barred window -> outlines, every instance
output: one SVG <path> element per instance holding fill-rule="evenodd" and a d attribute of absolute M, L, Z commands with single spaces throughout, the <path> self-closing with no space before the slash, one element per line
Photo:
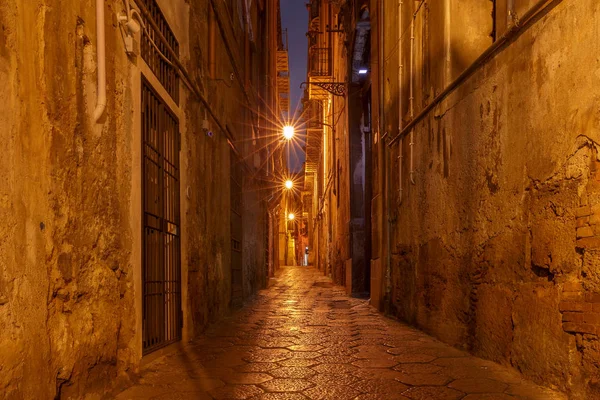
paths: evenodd
<path fill-rule="evenodd" d="M 175 102 L 178 104 L 179 100 L 179 79 L 178 72 L 174 64 L 174 57 L 169 53 L 165 44 L 159 37 L 158 33 L 155 29 L 152 24 L 147 23 L 141 42 L 141 54 L 143 59 Z M 139 0 L 148 11 L 157 27 L 177 56 L 179 56 L 179 44 L 175 37 L 157 3 L 156 0 Z"/>

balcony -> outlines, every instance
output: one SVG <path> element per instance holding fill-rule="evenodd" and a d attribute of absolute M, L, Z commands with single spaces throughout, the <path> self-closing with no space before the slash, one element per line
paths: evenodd
<path fill-rule="evenodd" d="M 310 101 L 305 104 L 306 116 L 306 158 L 305 171 L 307 175 L 312 174 L 317 172 L 317 166 L 319 162 L 323 133 L 323 105 L 321 101 Z"/>
<path fill-rule="evenodd" d="M 313 22 L 313 21 L 318 20 L 320 16 L 321 2 L 321 0 L 312 0 L 310 4 L 310 22 L 312 26 Z"/>
<path fill-rule="evenodd" d="M 323 84 L 330 83 L 332 78 L 331 48 L 315 47 L 311 47 L 309 50 L 309 58 L 308 73 L 309 81 L 308 94 L 310 100 L 324 100 L 329 98 L 329 92 L 323 88 L 315 84 Z"/>
<path fill-rule="evenodd" d="M 313 47 L 309 49 L 309 77 L 331 77 L 331 48 Z"/>
<path fill-rule="evenodd" d="M 286 50 L 278 50 L 277 53 L 277 71 L 280 72 L 289 72 L 289 66 L 288 51 Z"/>

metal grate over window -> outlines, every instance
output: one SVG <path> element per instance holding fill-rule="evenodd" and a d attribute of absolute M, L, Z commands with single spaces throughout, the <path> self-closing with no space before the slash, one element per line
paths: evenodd
<path fill-rule="evenodd" d="M 309 76 L 313 77 L 320 76 L 331 76 L 331 48 L 321 48 L 313 47 L 309 49 Z"/>
<path fill-rule="evenodd" d="M 141 44 L 141 54 L 143 59 L 175 102 L 179 104 L 179 79 L 178 72 L 173 64 L 174 62 L 173 56 L 169 53 L 166 46 L 157 33 L 152 24 L 146 24 L 146 29 L 142 37 Z M 146 8 L 152 17 L 152 19 L 160 29 L 160 33 L 165 37 L 169 45 L 179 57 L 179 44 L 175 37 L 157 3 L 156 0 L 139 0 Z M 160 53 L 168 59 L 166 61 Z"/>

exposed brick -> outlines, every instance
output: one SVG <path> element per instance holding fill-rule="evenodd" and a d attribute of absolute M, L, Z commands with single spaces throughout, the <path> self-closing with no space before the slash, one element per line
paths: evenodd
<path fill-rule="evenodd" d="M 572 281 L 568 282 L 563 283 L 563 291 L 566 292 L 578 292 L 583 290 L 583 287 L 581 282 L 577 281 Z"/>
<path fill-rule="evenodd" d="M 584 238 L 577 240 L 576 244 L 578 248 L 589 249 L 600 249 L 600 237 L 590 237 L 588 238 Z"/>
<path fill-rule="evenodd" d="M 582 323 L 566 322 L 564 323 L 563 324 L 563 330 L 567 332 L 578 333 L 596 334 L 597 330 L 595 326 L 591 324 Z"/>
<path fill-rule="evenodd" d="M 596 213 L 594 214 L 593 214 L 589 217 L 584 218 L 580 218 L 583 220 L 587 218 L 589 225 L 595 225 L 600 224 L 600 213 Z M 579 219 L 576 220 L 579 221 Z"/>
<path fill-rule="evenodd" d="M 577 228 L 576 234 L 577 232 L 577 238 L 585 238 L 594 236 L 594 230 L 590 227 L 588 226 L 584 226 L 584 227 Z"/>
<path fill-rule="evenodd" d="M 588 196 L 589 195 L 585 194 L 580 197 L 580 206 L 585 206 L 589 204 L 588 201 Z"/>
<path fill-rule="evenodd" d="M 575 209 L 575 216 L 578 217 L 583 217 L 591 215 L 591 210 L 590 206 L 585 206 Z"/>
<path fill-rule="evenodd" d="M 583 322 L 589 324 L 600 325 L 600 313 L 588 312 L 584 313 L 583 314 Z M 576 322 L 578 321 L 573 321 Z"/>
<path fill-rule="evenodd" d="M 576 312 L 564 312 L 562 316 L 562 321 L 565 322 L 576 322 L 580 323 L 584 322 L 584 313 Z"/>
<path fill-rule="evenodd" d="M 589 303 L 577 302 L 561 301 L 559 304 L 559 310 L 562 311 L 571 311 L 578 312 L 591 311 L 592 307 L 593 306 Z"/>
<path fill-rule="evenodd" d="M 586 301 L 592 303 L 600 303 L 600 293 L 586 293 L 585 298 Z"/>
<path fill-rule="evenodd" d="M 578 228 L 582 227 L 587 226 L 590 224 L 590 217 L 583 217 L 581 218 L 577 218 L 576 221 L 576 227 Z"/>
<path fill-rule="evenodd" d="M 600 312 L 600 303 L 597 303 L 593 304 L 593 306 L 592 311 L 595 312 Z"/>

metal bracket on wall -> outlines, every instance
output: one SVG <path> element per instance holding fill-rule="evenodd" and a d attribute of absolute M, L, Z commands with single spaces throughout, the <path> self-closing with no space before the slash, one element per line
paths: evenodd
<path fill-rule="evenodd" d="M 347 82 L 304 82 L 300 85 L 301 89 L 304 85 L 314 85 L 318 86 L 332 94 L 336 96 L 342 97 L 346 96 L 346 88 Z"/>

